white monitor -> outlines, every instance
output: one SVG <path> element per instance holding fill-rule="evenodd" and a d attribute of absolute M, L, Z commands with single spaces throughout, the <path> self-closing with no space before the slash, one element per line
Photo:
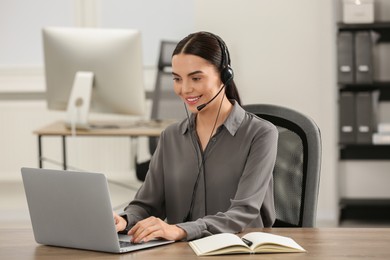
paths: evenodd
<path fill-rule="evenodd" d="M 136 30 L 124 29 L 71 28 L 55 27 L 45 27 L 43 31 L 43 38 L 46 84 L 46 96 L 48 108 L 56 110 L 67 110 L 66 124 L 82 128 L 90 128 L 88 118 L 89 112 L 120 114 L 142 116 L 145 112 L 145 95 L 143 75 L 142 45 L 140 32 Z"/>

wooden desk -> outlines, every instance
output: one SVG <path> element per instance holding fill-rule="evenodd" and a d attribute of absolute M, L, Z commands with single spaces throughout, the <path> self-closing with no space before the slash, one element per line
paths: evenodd
<path fill-rule="evenodd" d="M 86 137 L 86 136 L 93 137 L 130 137 L 130 138 L 143 136 L 150 137 L 158 137 L 165 128 L 175 121 L 163 121 L 159 122 L 155 121 L 135 121 L 127 123 L 123 122 L 117 124 L 118 128 L 99 128 L 88 130 L 77 130 L 75 135 Z M 63 121 L 58 121 L 38 129 L 32 132 L 38 136 L 38 159 L 39 167 L 43 168 L 43 161 L 47 159 L 43 156 L 42 145 L 42 138 L 50 136 L 62 137 L 62 163 L 64 171 L 68 168 L 67 164 L 66 147 L 66 138 L 73 135 L 71 129 L 67 128 Z"/>
<path fill-rule="evenodd" d="M 241 259 L 327 259 L 390 259 L 390 228 L 322 228 L 318 229 L 306 228 L 275 228 L 273 229 L 252 229 L 247 231 L 263 231 L 290 237 L 296 241 L 308 251 L 307 253 L 260 254 L 253 255 L 245 254 L 239 255 Z M 36 244 L 31 229 L 8 229 L 4 228 L 0 230 L 0 259 L 115 259 L 174 259 L 184 259 L 188 260 L 193 259 L 209 259 L 213 260 L 222 259 L 237 259 L 238 255 L 231 255 L 206 257 L 198 258 L 186 242 L 179 242 L 172 244 L 154 248 L 122 254 L 114 254 L 72 249 L 46 246 Z"/>

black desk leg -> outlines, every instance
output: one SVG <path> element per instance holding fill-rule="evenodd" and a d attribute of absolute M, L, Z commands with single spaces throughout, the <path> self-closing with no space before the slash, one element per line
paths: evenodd
<path fill-rule="evenodd" d="M 42 168 L 43 166 L 42 151 L 41 137 L 43 136 L 39 135 L 38 136 L 38 160 L 39 168 Z"/>
<path fill-rule="evenodd" d="M 63 170 L 67 170 L 66 152 L 66 136 L 63 135 L 62 138 L 62 144 L 63 152 L 62 150 L 63 156 Z"/>

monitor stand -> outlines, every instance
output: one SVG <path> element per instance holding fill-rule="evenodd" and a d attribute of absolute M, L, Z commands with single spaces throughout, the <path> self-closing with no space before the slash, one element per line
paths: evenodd
<path fill-rule="evenodd" d="M 91 99 L 91 95 L 93 83 L 94 74 L 91 72 L 80 72 L 82 71 L 76 73 L 73 85 L 68 103 L 67 110 L 67 117 L 65 121 L 67 127 L 74 129 L 74 128 L 81 129 L 89 129 L 88 118 L 90 107 Z"/>

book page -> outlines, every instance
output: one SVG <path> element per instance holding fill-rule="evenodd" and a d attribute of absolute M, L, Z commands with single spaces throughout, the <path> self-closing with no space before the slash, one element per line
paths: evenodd
<path fill-rule="evenodd" d="M 249 248 L 237 235 L 229 233 L 222 233 L 206 237 L 189 242 L 190 245 L 196 253 L 197 255 L 208 254 L 214 252 L 218 250 L 218 254 L 226 253 L 230 252 L 229 248 L 236 247 L 231 249 L 235 252 L 249 252 Z M 237 249 L 237 245 L 239 248 L 241 249 Z M 221 249 L 227 249 L 225 250 L 220 250 Z"/>
<path fill-rule="evenodd" d="M 291 238 L 262 232 L 252 232 L 243 236 L 243 238 L 247 239 L 253 243 L 251 247 L 252 251 L 263 252 L 291 252 L 300 251 L 305 252 L 305 250 Z"/>

